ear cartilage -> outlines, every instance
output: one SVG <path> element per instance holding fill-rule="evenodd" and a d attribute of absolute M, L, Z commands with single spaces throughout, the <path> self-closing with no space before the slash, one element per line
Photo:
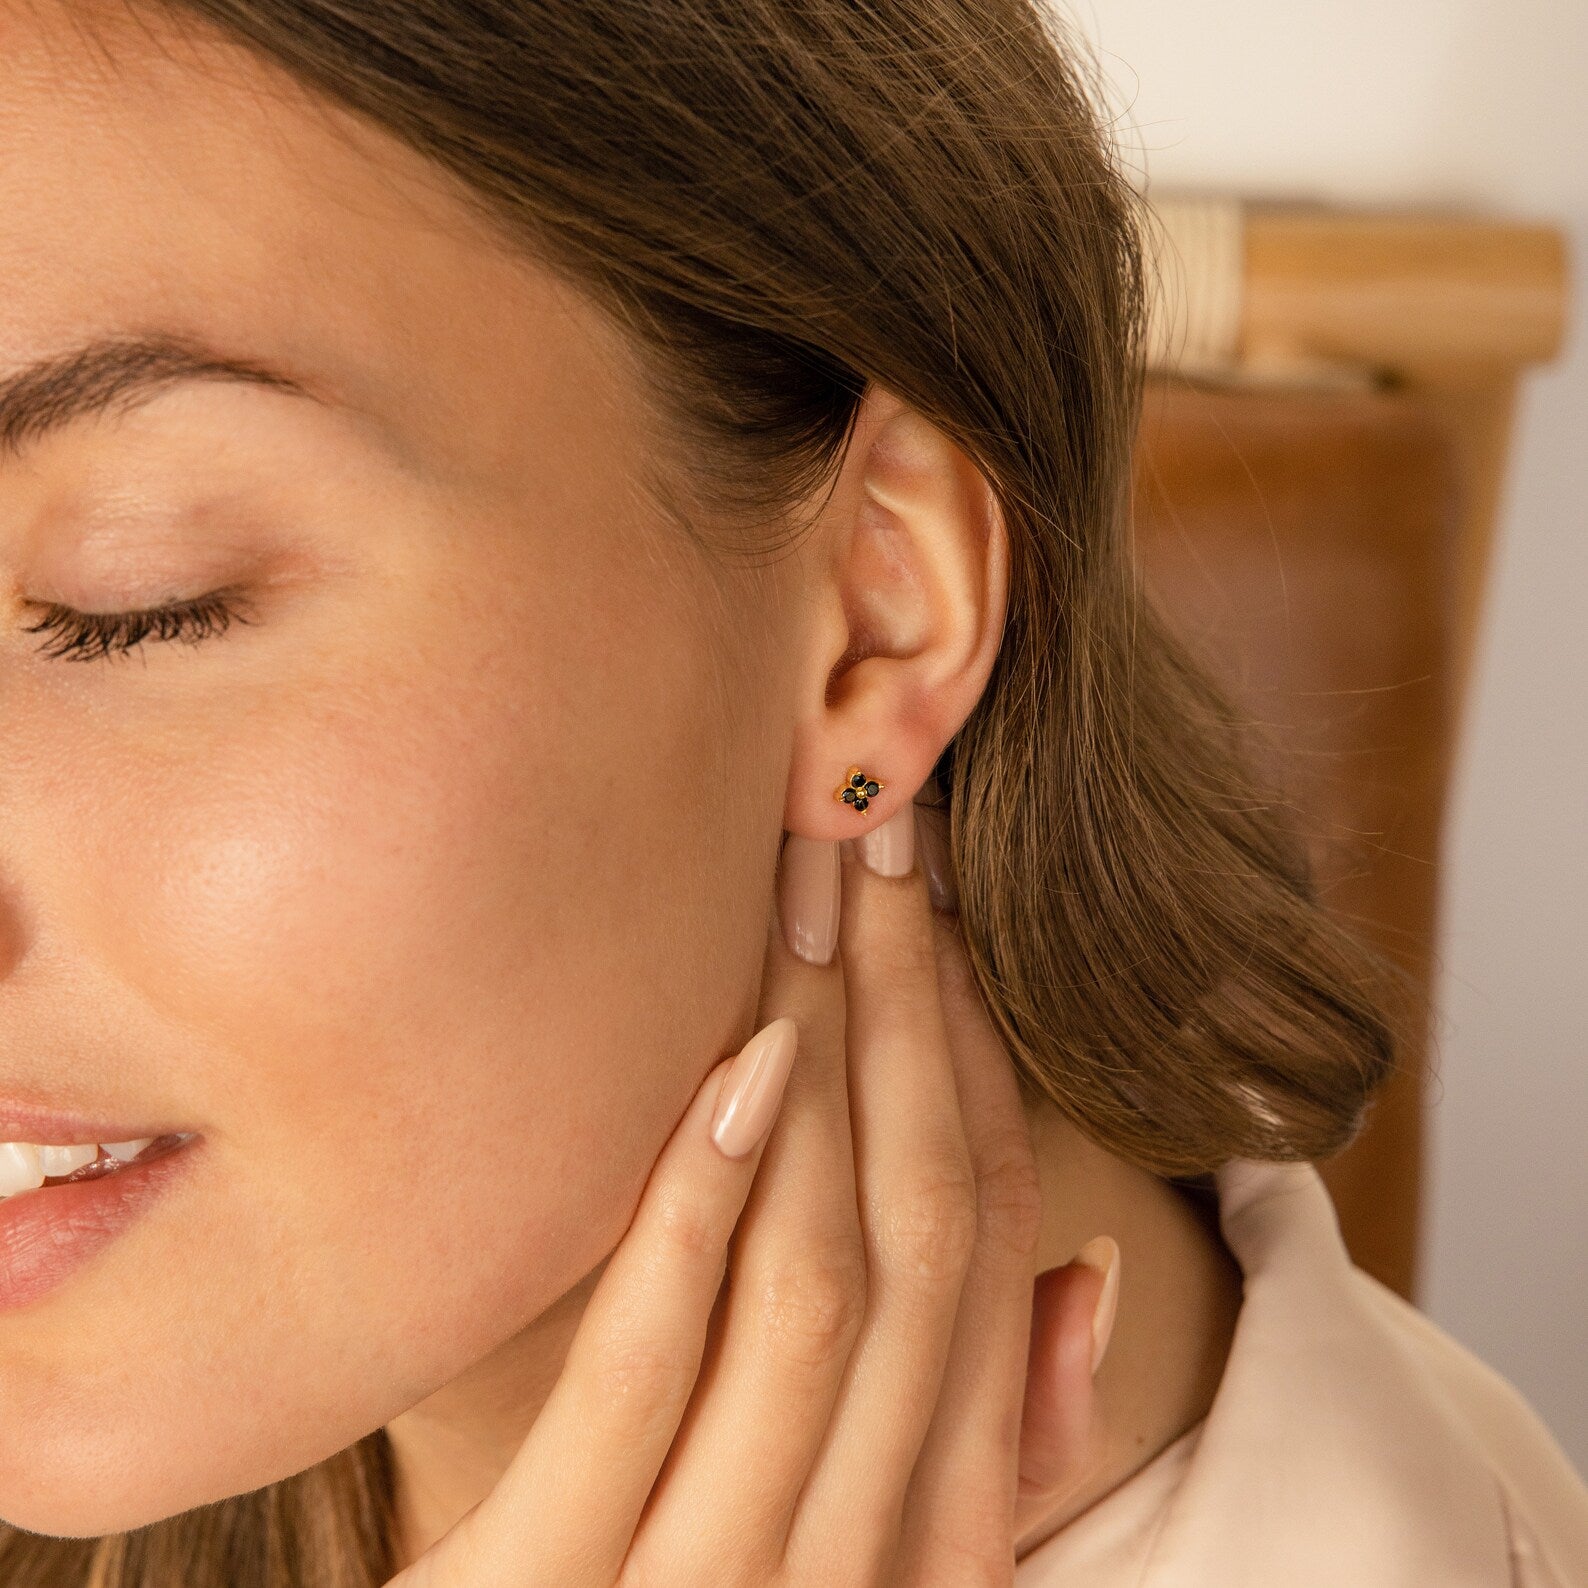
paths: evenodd
<path fill-rule="evenodd" d="M 868 779 L 859 766 L 851 765 L 848 769 L 845 782 L 835 792 L 835 798 L 851 806 L 858 813 L 863 813 L 867 808 L 870 800 L 884 788 L 885 784 L 872 779 Z"/>

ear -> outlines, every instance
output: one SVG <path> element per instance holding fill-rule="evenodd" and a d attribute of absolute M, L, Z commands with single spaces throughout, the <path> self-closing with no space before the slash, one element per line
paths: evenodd
<path fill-rule="evenodd" d="M 1000 643 L 1006 610 L 1009 554 L 1002 509 L 988 481 L 960 448 L 900 398 L 873 383 L 866 389 L 841 469 L 807 544 L 811 551 L 807 663 L 797 681 L 797 714 L 784 826 L 791 834 L 832 842 L 869 832 L 910 802 L 986 687 Z M 883 785 L 862 813 L 836 796 L 851 765 Z"/>

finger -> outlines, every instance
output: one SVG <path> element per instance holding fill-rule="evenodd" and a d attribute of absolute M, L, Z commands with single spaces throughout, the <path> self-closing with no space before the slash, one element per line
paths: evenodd
<path fill-rule="evenodd" d="M 1044 1272 L 1035 1281 L 1029 1362 L 1020 1433 L 1019 1492 L 1015 1516 L 1015 1535 L 1024 1535 L 1093 1469 L 1098 1431 L 1094 1414 L 1093 1319 L 1106 1277 L 1094 1266 L 1076 1261 Z"/>
<path fill-rule="evenodd" d="M 529 1588 L 608 1588 L 617 1578 L 637 1523 L 694 1385 L 731 1235 L 762 1156 L 764 1135 L 738 1157 L 725 1156 L 711 1136 L 714 1109 L 732 1102 L 738 1082 L 750 1083 L 729 1118 L 730 1150 L 745 1148 L 742 1132 L 775 1108 L 793 1057 L 797 1026 L 785 1016 L 759 1030 L 733 1062 L 713 1067 L 657 1159 L 628 1231 L 611 1256 L 581 1319 L 561 1373 L 522 1447 L 493 1491 L 417 1564 L 425 1588 Z"/>
<path fill-rule="evenodd" d="M 787 1555 L 816 1581 L 825 1567 L 857 1581 L 883 1577 L 895 1551 L 909 1477 L 930 1422 L 975 1236 L 975 1188 L 940 1008 L 927 886 L 918 865 L 901 876 L 879 876 L 852 853 L 843 863 L 843 924 L 840 939 L 847 1003 L 846 1037 L 859 1209 L 867 1261 L 867 1313 L 839 1394 L 829 1435 L 795 1514 Z M 907 802 L 902 810 L 913 840 L 913 810 Z"/>
<path fill-rule="evenodd" d="M 945 1559 L 974 1559 L 995 1564 L 1012 1558 L 1023 1405 L 1032 1340 L 1033 1277 L 1042 1217 L 1041 1185 L 1014 1068 L 976 990 L 953 917 L 937 916 L 936 940 L 940 986 L 949 1044 L 977 1187 L 977 1241 L 962 1295 L 943 1384 L 907 1497 L 900 1560 L 924 1575 L 927 1565 Z"/>
<path fill-rule="evenodd" d="M 802 1033 L 800 1060 L 732 1242 L 720 1337 L 709 1348 L 696 1389 L 664 1465 L 627 1564 L 638 1580 L 726 1581 L 718 1538 L 702 1533 L 701 1516 L 730 1517 L 740 1552 L 734 1562 L 747 1581 L 768 1582 L 782 1551 L 794 1507 L 827 1429 L 843 1372 L 864 1314 L 866 1277 L 851 1142 L 844 1042 L 845 996 L 840 962 L 816 966 L 791 952 L 781 931 L 773 933 L 765 960 L 761 1015 L 793 1015 Z M 805 840 L 789 839 L 784 863 L 837 867 L 835 854 L 810 853 Z M 742 1557 L 750 1540 L 764 1553 L 759 1560 Z"/>

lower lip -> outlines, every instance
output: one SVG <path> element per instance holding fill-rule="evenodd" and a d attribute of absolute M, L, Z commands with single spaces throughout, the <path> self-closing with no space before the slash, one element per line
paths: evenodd
<path fill-rule="evenodd" d="M 195 1136 L 177 1147 L 104 1176 L 22 1191 L 0 1201 L 0 1312 L 21 1307 L 56 1289 L 120 1235 L 183 1174 L 200 1139 Z"/>

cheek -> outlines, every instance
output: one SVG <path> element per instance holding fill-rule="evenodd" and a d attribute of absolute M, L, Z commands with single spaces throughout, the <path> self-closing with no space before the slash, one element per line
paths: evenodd
<path fill-rule="evenodd" d="M 412 1405 L 526 1325 L 600 1260 L 621 1235 L 654 1157 L 700 1079 L 750 1017 L 765 933 L 757 834 L 775 831 L 782 786 L 697 805 L 702 766 L 767 759 L 713 715 L 715 677 L 668 617 L 638 640 L 632 614 L 627 654 L 646 652 L 643 670 L 564 642 L 361 665 L 356 688 L 283 692 L 194 741 L 162 735 L 163 764 L 140 745 L 73 814 L 77 874 L 62 887 L 64 935 L 148 1016 L 140 1028 L 182 1033 L 136 1059 L 173 1111 L 207 1134 L 202 1177 L 118 1242 L 111 1259 L 61 1293 L 54 1316 L 11 1335 L 4 1423 L 33 1429 L 25 1470 L 0 1458 L 0 1514 L 43 1531 L 107 1531 L 256 1487 L 320 1459 Z"/>
<path fill-rule="evenodd" d="M 386 691 L 379 709 L 319 723 L 306 739 L 294 723 L 249 748 L 250 769 L 203 801 L 186 800 L 180 822 L 148 850 L 149 872 L 124 879 L 151 908 L 138 935 L 121 938 L 128 977 L 173 1019 L 202 1026 L 213 1050 L 227 1054 L 224 1094 L 193 1099 L 253 1154 L 290 1163 L 317 1146 L 336 1149 L 336 1165 L 319 1166 L 346 1186 L 361 1219 L 391 1207 L 441 1228 L 481 1205 L 480 1185 L 493 1183 L 496 1218 L 553 1211 L 550 1187 L 581 1189 L 587 1166 L 636 1141 L 640 1123 L 669 1102 L 680 1081 L 674 1032 L 646 1050 L 636 1026 L 651 998 L 679 989 L 685 1030 L 696 1030 L 713 1002 L 696 962 L 655 960 L 660 921 L 704 915 L 685 866 L 647 893 L 629 888 L 640 867 L 650 800 L 630 784 L 630 811 L 566 795 L 595 783 L 599 745 L 575 743 L 547 720 L 548 754 L 539 735 L 516 742 L 483 698 L 474 708 Z M 628 855 L 611 847 L 613 832 L 636 844 Z"/>

